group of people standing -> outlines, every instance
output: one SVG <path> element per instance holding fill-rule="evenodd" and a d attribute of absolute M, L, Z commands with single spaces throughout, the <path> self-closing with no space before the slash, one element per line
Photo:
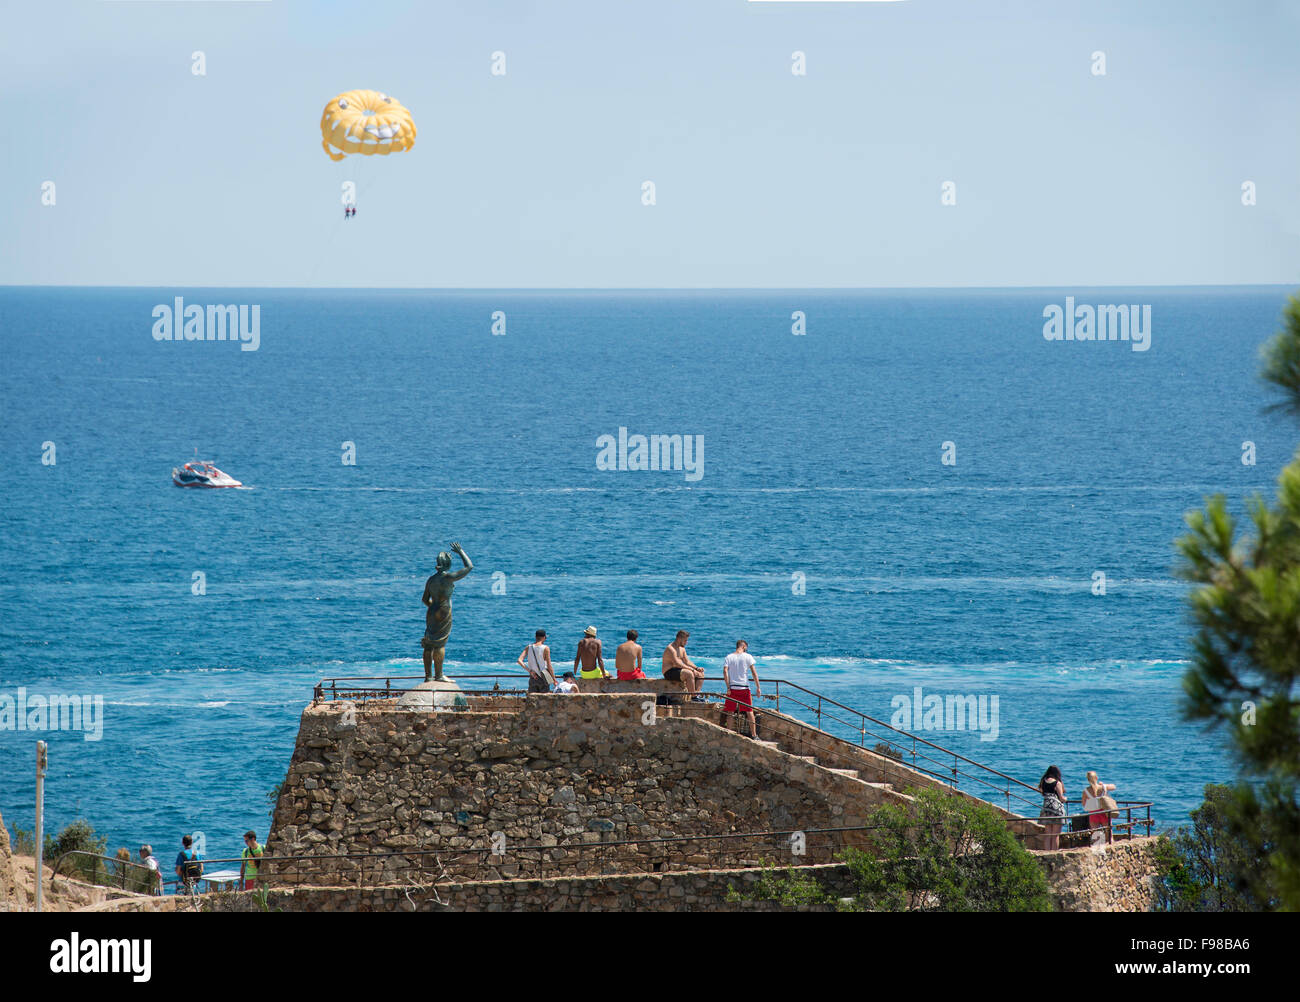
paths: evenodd
<path fill-rule="evenodd" d="M 577 645 L 572 671 L 567 671 L 557 680 L 552 664 L 547 632 L 539 628 L 535 633 L 534 642 L 525 647 L 515 662 L 529 674 L 528 693 L 576 692 L 575 674 L 584 679 L 644 680 L 648 678 L 643 670 L 643 650 L 638 641 L 638 631 L 627 630 L 625 641 L 618 646 L 615 655 L 616 676 L 611 676 L 606 669 L 602 646 L 596 626 L 588 626 Z M 753 673 L 757 694 L 761 696 L 761 685 L 754 661 L 744 640 L 737 640 L 735 651 L 724 660 L 724 672 L 728 695 L 723 712 L 747 714 L 750 736 L 757 737 L 757 727 L 749 684 L 749 675 Z M 681 683 L 692 702 L 706 702 L 699 689 L 706 673 L 686 653 L 689 631 L 679 630 L 662 654 L 662 675 L 665 680 Z"/>
<path fill-rule="evenodd" d="M 1087 781 L 1082 800 L 1082 808 L 1088 819 L 1088 828 L 1093 831 L 1092 842 L 1096 845 L 1103 841 L 1108 845 L 1113 841 L 1111 818 L 1118 809 L 1117 802 L 1108 795 L 1117 788 L 1115 784 L 1100 782 L 1096 771 L 1086 772 Z M 1044 849 L 1055 850 L 1059 848 L 1059 836 L 1067 814 L 1066 806 L 1068 800 L 1059 767 L 1053 765 L 1048 767 L 1038 786 L 1043 799 L 1039 820 L 1046 829 Z"/>
<path fill-rule="evenodd" d="M 174 863 L 174 868 L 178 892 L 193 893 L 196 883 L 204 877 L 205 870 L 203 854 L 195 847 L 193 838 L 188 833 L 182 837 L 181 846 Z M 250 830 L 245 833 L 237 889 L 242 890 L 253 890 L 256 886 L 261 858 L 265 851 L 263 845 L 258 842 L 254 831 Z M 160 895 L 164 893 L 164 877 L 151 845 L 146 844 L 139 847 L 139 865 L 147 869 L 147 876 L 139 882 L 143 885 L 139 889 L 151 894 Z M 131 863 L 129 851 L 123 848 L 118 851 L 118 858 L 125 863 Z"/>

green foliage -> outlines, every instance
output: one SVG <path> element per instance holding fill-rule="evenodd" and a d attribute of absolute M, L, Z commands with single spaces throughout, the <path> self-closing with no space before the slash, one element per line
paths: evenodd
<path fill-rule="evenodd" d="M 61 874 L 75 875 L 95 883 L 105 875 L 110 864 L 105 860 L 93 858 L 106 854 L 107 840 L 99 837 L 91 824 L 84 819 L 78 819 L 67 825 L 57 837 L 47 834 L 43 850 L 45 863 L 54 868 L 64 854 L 74 851 L 91 854 L 69 857 L 62 865 Z"/>
<path fill-rule="evenodd" d="M 1274 405 L 1274 409 L 1286 411 L 1300 417 L 1300 296 L 1291 296 L 1283 314 L 1284 330 L 1266 345 L 1261 352 L 1264 364 L 1263 377 L 1281 391 L 1281 401 Z"/>
<path fill-rule="evenodd" d="M 1181 574 L 1197 586 L 1189 598 L 1195 628 L 1192 665 L 1183 678 L 1186 717 L 1228 730 L 1247 782 L 1213 807 L 1216 826 L 1252 844 L 1271 846 L 1249 891 L 1256 903 L 1274 901 L 1285 910 L 1300 910 L 1300 836 L 1295 835 L 1300 785 L 1300 701 L 1297 697 L 1297 680 L 1300 675 L 1300 457 L 1298 453 L 1279 475 L 1277 497 L 1272 505 L 1257 495 L 1248 500 L 1249 529 L 1239 537 L 1239 526 L 1220 495 L 1207 500 L 1205 509 L 1187 514 L 1189 533 L 1177 542 L 1182 559 Z M 1264 379 L 1283 393 L 1275 408 L 1300 417 L 1300 298 L 1292 296 L 1284 314 L 1284 329 L 1263 349 Z"/>
<path fill-rule="evenodd" d="M 11 838 L 11 851 L 16 855 L 35 856 L 35 837 L 33 831 L 19 828 L 14 828 Z"/>
<path fill-rule="evenodd" d="M 905 805 L 885 805 L 875 811 L 871 823 L 884 826 L 874 833 L 871 853 L 849 848 L 845 855 L 858 890 L 850 911 L 1050 911 L 1052 906 L 1047 879 L 1040 865 L 1019 843 L 1000 815 L 987 805 L 933 787 L 911 791 L 914 801 Z"/>
<path fill-rule="evenodd" d="M 270 892 L 269 887 L 264 885 L 255 888 L 252 893 L 253 902 L 257 910 L 261 912 L 270 912 L 269 898 Z M 280 911 L 283 909 L 277 908 L 276 911 Z"/>
<path fill-rule="evenodd" d="M 788 867 L 783 874 L 777 871 L 773 865 L 764 859 L 764 867 L 750 888 L 744 893 L 738 892 L 733 885 L 729 885 L 727 897 L 728 902 L 752 900 L 775 901 L 786 907 L 795 907 L 832 903 L 836 901 L 809 872 Z"/>
<path fill-rule="evenodd" d="M 999 814 L 985 804 L 934 788 L 909 791 L 915 799 L 906 805 L 884 805 L 872 814 L 872 850 L 847 849 L 843 857 L 851 872 L 856 891 L 853 897 L 837 904 L 841 911 L 1049 911 L 1053 908 L 1046 874 L 1032 855 L 1022 847 Z M 809 874 L 787 870 L 784 875 L 766 871 L 747 896 L 794 905 L 835 901 Z"/>
<path fill-rule="evenodd" d="M 1250 788 L 1236 790 L 1229 786 L 1209 784 L 1205 788 L 1205 802 L 1190 815 L 1193 823 L 1157 840 L 1156 857 L 1160 881 L 1157 886 L 1158 906 L 1167 911 L 1265 911 L 1276 906 L 1277 894 L 1268 887 L 1268 869 L 1259 865 L 1267 856 L 1276 840 L 1267 820 L 1257 815 L 1252 824 L 1243 825 L 1239 822 L 1250 814 Z"/>
<path fill-rule="evenodd" d="M 123 865 L 120 860 L 116 863 L 92 857 L 106 855 L 107 846 L 106 839 L 99 837 L 90 823 L 82 818 L 69 823 L 57 836 L 47 832 L 43 841 L 43 864 L 53 869 L 65 853 L 77 850 L 94 856 L 71 856 L 62 862 L 60 874 L 73 877 L 87 882 L 132 888 L 130 884 L 132 867 Z M 17 855 L 36 856 L 36 843 L 34 832 L 15 828 L 11 841 L 11 850 Z"/>
<path fill-rule="evenodd" d="M 1284 469 L 1279 479 L 1279 505 L 1273 509 L 1257 495 L 1248 501 L 1252 533 L 1249 539 L 1238 540 L 1238 523 L 1227 511 L 1223 496 L 1208 499 L 1206 510 L 1190 512 L 1186 520 L 1192 532 L 1178 542 L 1184 559 L 1183 576 L 1199 585 L 1189 599 L 1198 631 L 1193 642 L 1193 664 L 1183 679 L 1186 716 L 1228 728 L 1243 766 L 1252 775 L 1278 774 L 1300 779 L 1300 706 L 1294 693 L 1300 668 L 1300 497 L 1300 462 L 1299 458 Z"/>
<path fill-rule="evenodd" d="M 274 822 L 274 815 L 280 794 L 283 787 L 283 781 L 271 789 L 267 794 L 267 799 L 269 804 L 268 817 Z"/>

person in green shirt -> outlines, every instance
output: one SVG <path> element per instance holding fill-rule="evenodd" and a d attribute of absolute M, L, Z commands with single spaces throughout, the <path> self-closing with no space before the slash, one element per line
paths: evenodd
<path fill-rule="evenodd" d="M 244 891 L 254 890 L 259 873 L 259 861 L 264 854 L 264 847 L 257 842 L 255 832 L 251 830 L 244 835 L 245 847 L 241 854 L 242 859 L 240 871 L 240 886 Z"/>

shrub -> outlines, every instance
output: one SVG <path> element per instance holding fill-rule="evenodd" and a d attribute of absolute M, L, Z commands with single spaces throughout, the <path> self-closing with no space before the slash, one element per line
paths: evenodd
<path fill-rule="evenodd" d="M 882 741 L 875 744 L 874 749 L 875 753 L 902 762 L 904 759 L 904 753 L 887 742 Z"/>
<path fill-rule="evenodd" d="M 788 867 L 784 874 L 780 873 L 765 860 L 763 869 L 751 887 L 744 893 L 738 892 L 733 885 L 729 887 L 727 898 L 729 902 L 752 900 L 774 901 L 788 907 L 830 903 L 834 900 L 811 874 Z"/>
<path fill-rule="evenodd" d="M 64 861 L 61 873 L 68 875 L 78 875 L 94 881 L 105 871 L 105 861 L 92 857 L 105 855 L 107 846 L 106 839 L 99 837 L 90 823 L 84 819 L 78 819 L 67 825 L 57 837 L 48 834 L 45 839 L 44 859 L 53 868 L 65 853 L 76 851 L 92 854 L 91 856 L 73 856 Z"/>
<path fill-rule="evenodd" d="M 35 856 L 35 837 L 33 831 L 14 828 L 11 839 L 11 851 L 16 855 Z"/>
<path fill-rule="evenodd" d="M 1052 909 L 1049 886 L 1043 869 L 1008 829 L 1003 817 L 987 805 L 933 787 L 911 792 L 915 800 L 905 805 L 884 805 L 873 814 L 872 823 L 882 827 L 873 834 L 872 852 L 849 848 L 844 856 L 853 874 L 858 892 L 849 910 L 896 911 L 1047 911 Z"/>
<path fill-rule="evenodd" d="M 838 904 L 842 911 L 1049 911 L 1053 908 L 1048 881 L 1042 867 L 1009 830 L 1002 816 L 985 804 L 935 788 L 909 791 L 914 799 L 905 805 L 883 805 L 872 814 L 872 850 L 848 848 L 842 856 L 852 874 L 855 896 Z M 764 873 L 750 893 L 730 898 L 771 900 L 791 905 L 828 902 L 835 899 L 809 874 L 791 869 L 782 874 L 772 870 Z"/>
<path fill-rule="evenodd" d="M 1256 798 L 1253 790 L 1206 784 L 1204 803 L 1191 813 L 1192 824 L 1159 839 L 1155 848 L 1158 870 L 1157 907 L 1164 911 L 1219 912 L 1264 911 L 1275 909 L 1280 895 L 1269 879 L 1271 868 L 1259 866 L 1259 860 L 1270 858 L 1278 838 L 1270 823 L 1272 812 L 1256 812 L 1251 821 L 1251 804 Z"/>

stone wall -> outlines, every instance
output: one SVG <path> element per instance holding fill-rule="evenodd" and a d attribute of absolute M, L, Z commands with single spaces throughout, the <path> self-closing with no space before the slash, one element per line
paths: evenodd
<path fill-rule="evenodd" d="M 769 901 L 728 901 L 732 887 L 743 896 L 760 876 L 757 870 L 577 877 L 450 883 L 432 887 L 302 887 L 268 892 L 266 910 L 292 912 L 409 912 L 413 911 L 502 912 L 582 911 L 621 912 L 646 911 L 674 912 L 693 911 L 834 911 L 832 905 L 804 906 L 794 909 Z M 207 896 L 196 907 L 174 899 L 113 903 L 96 910 L 135 911 L 141 910 L 238 912 L 261 911 L 263 906 L 250 894 L 229 893 Z M 847 866 L 830 865 L 813 867 L 824 884 L 836 892 L 849 888 Z"/>
<path fill-rule="evenodd" d="M 787 911 L 774 901 L 728 901 L 732 887 L 744 895 L 762 875 L 758 869 L 751 869 L 483 881 L 459 881 L 430 886 L 306 887 L 268 891 L 266 909 L 285 912 L 518 911 Z M 1152 838 L 1114 844 L 1102 852 L 1089 849 L 1034 853 L 1048 875 L 1057 909 L 1067 911 L 1150 911 L 1154 905 Z M 263 907 L 251 893 L 224 893 L 203 896 L 196 901 L 170 896 L 163 898 L 136 898 L 96 905 L 93 910 L 136 911 L 260 911 Z M 802 868 L 838 897 L 852 894 L 852 881 L 846 865 L 832 864 Z M 797 910 L 830 911 L 832 906 L 814 906 Z"/>
<path fill-rule="evenodd" d="M 6 911 L 17 907 L 18 891 L 9 835 L 0 815 L 0 911 Z"/>
<path fill-rule="evenodd" d="M 1154 854 L 1156 838 L 1136 838 L 1115 842 L 1109 846 L 1034 853 L 1046 870 L 1057 908 L 1064 911 L 1107 912 L 1140 912 L 1153 910 L 1156 900 L 1157 867 Z"/>
<path fill-rule="evenodd" d="M 803 830 L 864 825 L 878 804 L 907 800 L 892 789 L 871 787 L 763 746 L 706 719 L 646 717 L 643 694 L 537 695 L 518 701 L 518 710 L 489 713 L 475 699 L 469 712 L 407 712 L 389 706 L 318 704 L 304 710 L 295 750 L 275 812 L 268 848 L 270 855 L 313 855 L 318 862 L 294 875 L 314 883 L 408 883 L 419 859 L 402 854 L 412 850 L 458 850 L 462 856 L 441 860 L 446 873 L 479 878 L 542 877 L 557 871 L 582 873 L 584 865 L 624 871 L 723 866 L 733 861 L 716 841 L 664 846 L 648 842 L 609 850 L 579 852 L 560 843 L 596 843 L 738 832 Z M 764 844 L 734 843 L 734 862 L 778 858 L 785 847 L 776 840 Z M 392 854 L 366 863 L 320 858 L 341 853 Z M 496 831 L 506 836 L 505 857 L 488 855 Z"/>

